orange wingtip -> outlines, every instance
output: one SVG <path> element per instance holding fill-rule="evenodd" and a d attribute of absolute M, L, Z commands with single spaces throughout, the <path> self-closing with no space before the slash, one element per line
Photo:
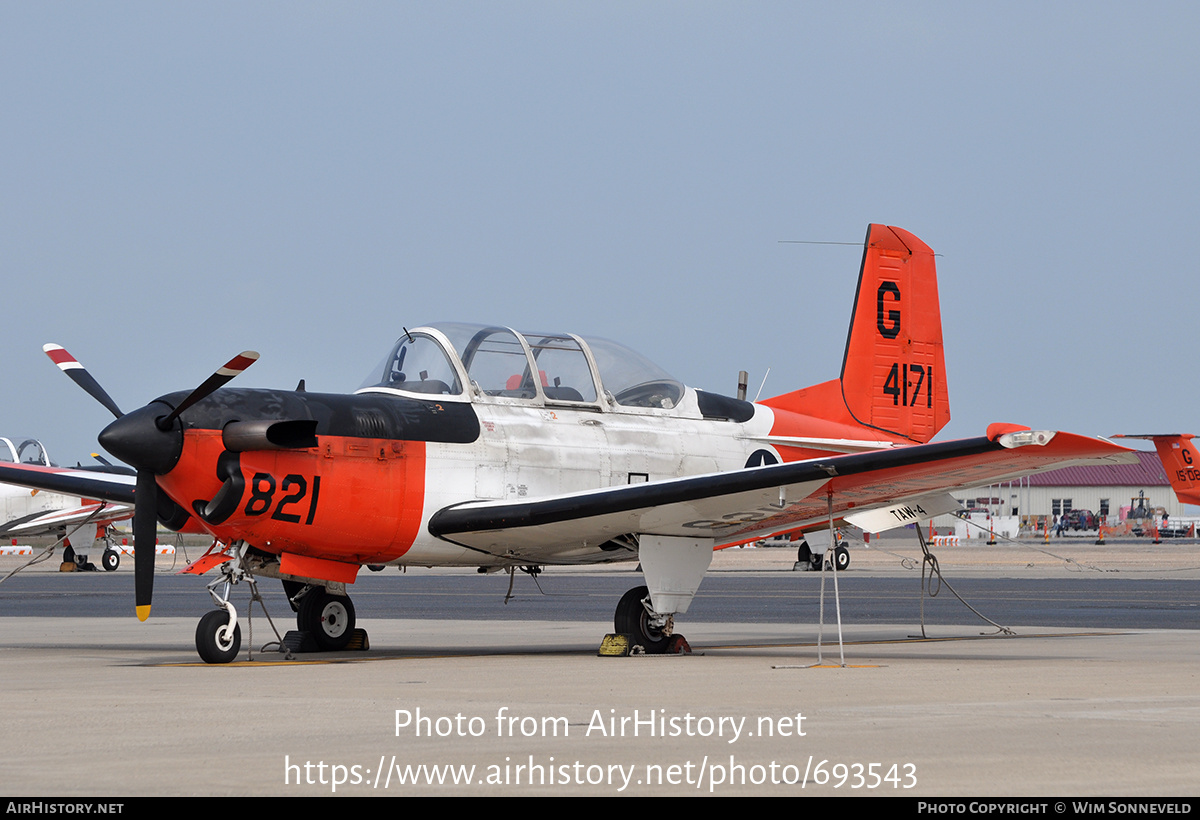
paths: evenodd
<path fill-rule="evenodd" d="M 997 422 L 989 425 L 986 432 L 986 436 L 989 440 L 994 441 L 1002 435 L 1009 433 L 1028 431 L 1032 428 L 1022 425 L 1009 423 Z"/>
<path fill-rule="evenodd" d="M 151 606 L 149 605 L 140 605 L 136 607 L 137 616 L 140 621 L 146 621 L 150 614 Z"/>

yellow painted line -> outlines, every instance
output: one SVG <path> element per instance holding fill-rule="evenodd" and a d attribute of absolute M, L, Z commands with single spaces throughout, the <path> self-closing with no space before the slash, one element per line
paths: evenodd
<path fill-rule="evenodd" d="M 201 661 L 185 662 L 147 663 L 147 667 L 226 667 L 231 668 L 248 667 L 326 665 L 405 660 L 425 660 L 558 655 L 580 655 L 595 656 L 594 650 L 548 650 L 544 652 L 521 651 L 509 653 L 501 651 L 485 652 L 466 652 L 459 654 L 381 654 L 368 657 L 317 657 L 288 660 L 268 660 L 236 661 L 226 664 L 208 664 Z M 964 641 L 1096 637 L 1110 637 L 1138 634 L 1130 631 L 1107 632 L 1039 633 L 1008 635 L 991 633 L 987 634 L 921 638 L 915 637 L 896 639 L 844 641 L 842 646 L 880 646 Z M 814 648 L 818 644 L 814 642 L 790 643 L 706 645 L 695 647 L 694 655 L 701 656 L 705 650 Z M 839 665 L 780 667 L 772 668 L 883 668 L 879 665 L 848 664 L 844 667 Z M 673 655 L 638 655 L 633 658 L 686 657 Z M 821 646 L 827 649 L 838 645 L 830 642 L 822 642 Z"/>

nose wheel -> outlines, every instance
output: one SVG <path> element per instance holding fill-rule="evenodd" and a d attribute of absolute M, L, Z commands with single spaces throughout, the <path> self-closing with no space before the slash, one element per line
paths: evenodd
<path fill-rule="evenodd" d="M 834 551 L 834 559 L 837 571 L 845 571 L 850 566 L 850 556 L 848 548 L 843 544 L 837 547 Z"/>
<path fill-rule="evenodd" d="M 250 627 L 251 645 L 253 641 L 253 625 L 249 618 L 254 602 L 258 603 L 277 639 L 276 645 L 282 646 L 282 641 L 259 592 L 257 582 L 246 562 L 247 546 L 239 541 L 230 552 L 217 541 L 206 555 L 220 548 L 217 556 L 226 555 L 231 558 L 220 565 L 220 576 L 207 585 L 207 590 L 217 608 L 205 614 L 198 623 L 195 636 L 197 651 L 203 661 L 212 664 L 230 663 L 237 658 L 241 647 L 241 630 L 236 608 L 230 600 L 231 589 L 243 580 L 249 585 L 250 599 L 246 612 Z M 248 654 L 253 659 L 253 644 Z"/>
<path fill-rule="evenodd" d="M 241 631 L 233 612 L 219 609 L 206 613 L 199 621 L 196 632 L 196 647 L 201 659 L 210 664 L 220 664 L 232 662 L 239 654 L 241 643 Z"/>

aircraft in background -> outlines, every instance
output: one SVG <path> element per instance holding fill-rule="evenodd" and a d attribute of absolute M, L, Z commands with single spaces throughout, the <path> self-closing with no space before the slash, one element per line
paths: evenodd
<path fill-rule="evenodd" d="M 106 450 L 137 468 L 135 487 L 23 465 L 0 465 L 0 479 L 136 505 L 134 539 L 150 538 L 159 521 L 173 530 L 194 523 L 228 548 L 195 562 L 197 572 L 220 564 L 222 576 L 208 586 L 217 608 L 200 619 L 195 643 L 206 662 L 225 662 L 237 656 L 241 637 L 228 586 L 250 576 L 279 577 L 297 614 L 298 626 L 326 650 L 346 647 L 356 622 L 347 588 L 363 565 L 465 566 L 486 570 L 639 560 L 646 584 L 629 590 L 616 605 L 614 626 L 651 652 L 666 652 L 674 637 L 674 616 L 685 613 L 717 549 L 784 533 L 801 533 L 816 552 L 844 522 L 877 533 L 958 509 L 949 491 L 1001 482 L 1075 463 L 1132 461 L 1132 451 L 1101 439 L 997 423 L 976 439 L 928 443 L 950 418 L 934 255 L 920 239 L 898 228 L 871 224 L 867 236 L 841 374 L 830 381 L 755 403 L 687 387 L 638 353 L 612 341 L 560 332 L 520 332 L 501 326 L 438 324 L 405 331 L 356 393 L 349 395 L 221 387 L 258 359 L 251 351 L 236 357 L 193 391 L 170 393 L 126 415 L 73 356 L 54 344 L 44 349 L 60 368 L 117 417 L 99 436 Z M 136 553 L 135 600 L 141 618 L 150 614 L 154 554 Z"/>
<path fill-rule="evenodd" d="M 0 538 L 15 538 L 47 535 L 63 539 L 63 564 L 75 564 L 78 569 L 96 569 L 87 558 L 97 538 L 105 543 L 100 563 L 106 571 L 117 570 L 121 557 L 111 542 L 110 528 L 115 522 L 133 518 L 133 504 L 95 500 L 0 483 Z M 51 461 L 44 445 L 37 439 L 0 437 L 0 464 L 26 464 L 58 469 Z M 101 460 L 100 466 L 76 466 L 75 471 L 126 476 L 129 484 L 133 483 L 134 470 Z"/>
<path fill-rule="evenodd" d="M 1149 440 L 1153 442 L 1175 494 L 1181 503 L 1200 505 L 1200 459 L 1198 459 L 1195 446 L 1192 442 L 1193 434 L 1152 434 L 1118 435 L 1112 437 Z"/>

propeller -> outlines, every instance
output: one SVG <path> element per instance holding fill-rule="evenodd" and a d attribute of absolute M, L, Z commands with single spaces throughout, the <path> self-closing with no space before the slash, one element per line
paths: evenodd
<path fill-rule="evenodd" d="M 159 492 L 156 476 L 171 472 L 182 452 L 182 424 L 176 430 L 176 421 L 183 412 L 227 383 L 259 359 L 258 352 L 244 351 L 221 367 L 174 408 L 159 399 L 128 414 L 124 413 L 79 361 L 58 344 L 45 344 L 43 349 L 50 359 L 86 392 L 117 417 L 99 436 L 101 446 L 137 469 L 134 499 L 135 579 L 135 602 L 138 619 L 145 621 L 149 616 L 152 599 Z"/>
<path fill-rule="evenodd" d="M 104 406 L 117 418 L 121 418 L 124 414 L 102 387 L 74 357 L 60 345 L 51 343 L 43 345 L 43 350 L 50 359 L 69 377 L 86 392 Z"/>

